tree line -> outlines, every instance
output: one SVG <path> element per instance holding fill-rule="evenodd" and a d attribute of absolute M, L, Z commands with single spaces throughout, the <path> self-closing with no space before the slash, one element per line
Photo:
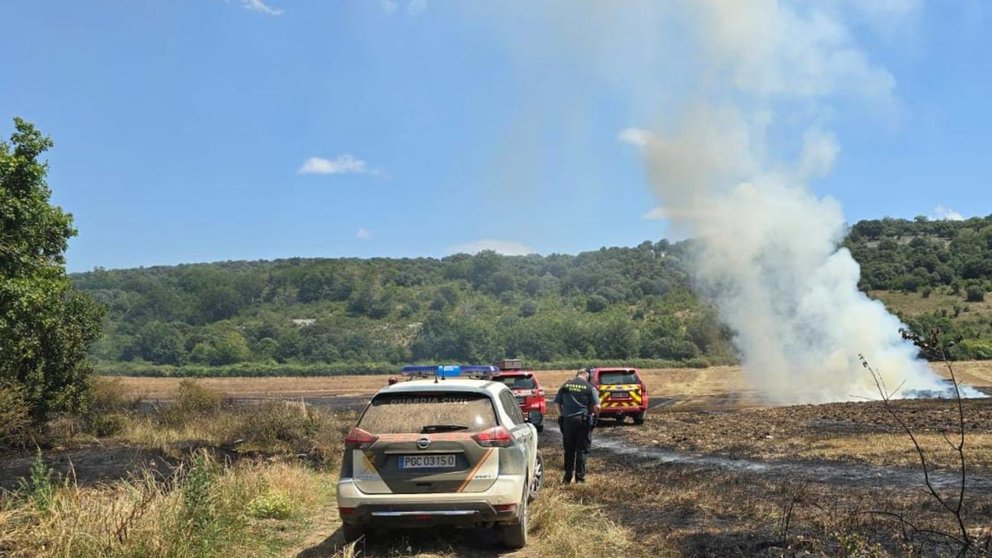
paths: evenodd
<path fill-rule="evenodd" d="M 713 311 L 692 296 L 684 264 L 689 244 L 662 240 L 628 248 L 607 248 L 577 255 L 503 256 L 491 252 L 442 258 L 388 259 L 302 259 L 186 265 L 125 270 L 98 270 L 73 276 L 75 285 L 108 308 L 103 337 L 95 345 L 91 354 L 102 362 L 146 362 L 151 364 L 217 366 L 249 362 L 264 364 L 305 364 L 347 362 L 404 362 L 434 360 L 486 362 L 511 355 L 535 361 L 638 358 L 696 362 L 733 359 L 728 333 L 718 324 Z"/>
<path fill-rule="evenodd" d="M 992 312 L 985 302 L 986 293 L 992 288 L 992 216 L 971 218 L 957 221 L 928 219 L 921 216 L 911 220 L 887 218 L 861 221 L 852 226 L 844 243 L 861 266 L 860 288 L 885 300 L 893 300 L 892 293 L 900 293 L 907 302 L 897 312 L 914 333 L 925 336 L 931 331 L 939 330 L 943 342 L 949 346 L 952 357 L 958 359 L 992 359 Z"/>

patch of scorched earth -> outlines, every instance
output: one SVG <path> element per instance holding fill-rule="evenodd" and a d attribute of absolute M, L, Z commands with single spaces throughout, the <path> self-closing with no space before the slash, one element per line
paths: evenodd
<path fill-rule="evenodd" d="M 603 435 L 617 436 L 629 443 L 687 453 L 698 453 L 767 460 L 800 459 L 819 459 L 886 466 L 912 467 L 918 465 L 918 456 L 909 438 L 880 402 L 856 402 L 738 410 L 724 413 L 684 412 L 668 409 L 655 411 L 642 426 L 626 425 L 614 428 L 607 420 L 600 431 Z M 959 427 L 959 415 L 956 403 L 950 400 L 907 400 L 892 402 L 892 408 L 899 418 L 911 428 L 937 468 L 956 467 L 954 454 L 944 437 L 954 439 Z M 969 467 L 976 471 L 992 472 L 992 399 L 977 399 L 963 401 L 966 453 Z"/>

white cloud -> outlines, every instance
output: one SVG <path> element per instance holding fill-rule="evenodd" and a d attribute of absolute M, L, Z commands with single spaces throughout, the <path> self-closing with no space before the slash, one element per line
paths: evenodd
<path fill-rule="evenodd" d="M 319 157 L 311 157 L 305 161 L 303 165 L 298 169 L 298 174 L 321 174 L 325 175 L 342 174 L 367 174 L 380 175 L 379 171 L 373 169 L 369 169 L 366 162 L 349 154 L 341 154 L 332 159 L 328 159 Z"/>
<path fill-rule="evenodd" d="M 390 14 L 394 13 L 398 7 L 398 3 L 394 0 L 380 0 L 380 6 L 385 13 Z"/>
<path fill-rule="evenodd" d="M 255 11 L 274 16 L 280 15 L 284 12 L 280 9 L 274 8 L 267 5 L 261 0 L 240 0 L 244 7 L 252 11 Z"/>
<path fill-rule="evenodd" d="M 427 6 L 427 0 L 410 0 L 407 6 L 407 10 L 410 15 L 418 15 L 422 13 L 426 10 Z"/>
<path fill-rule="evenodd" d="M 637 128 L 625 128 L 619 132 L 617 139 L 622 142 L 642 148 L 646 146 L 652 135 L 648 130 Z"/>
<path fill-rule="evenodd" d="M 519 242 L 500 240 L 484 239 L 468 243 L 453 246 L 448 249 L 448 254 L 456 254 L 460 253 L 473 254 L 487 250 L 491 250 L 500 254 L 512 256 L 517 255 L 524 255 L 536 253 L 533 249 Z"/>
<path fill-rule="evenodd" d="M 356 233 L 356 238 L 360 240 L 366 240 L 370 239 L 373 235 L 372 231 L 368 229 L 364 228 L 360 228 Z"/>
<path fill-rule="evenodd" d="M 934 210 L 935 218 L 936 220 L 959 221 L 963 221 L 964 217 L 962 214 L 952 209 L 939 204 Z"/>

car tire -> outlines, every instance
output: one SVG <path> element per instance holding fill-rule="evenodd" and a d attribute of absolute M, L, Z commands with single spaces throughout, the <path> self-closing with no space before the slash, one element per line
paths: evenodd
<path fill-rule="evenodd" d="M 541 424 L 535 425 L 536 430 L 538 433 L 542 433 L 544 429 L 544 426 L 542 422 Z"/>
<path fill-rule="evenodd" d="M 647 409 L 633 416 L 633 421 L 635 425 L 641 425 L 644 423 L 647 413 Z"/>
<path fill-rule="evenodd" d="M 365 534 L 365 528 L 358 525 L 353 525 L 345 523 L 342 526 L 343 535 L 346 543 L 354 542 L 362 538 Z"/>
<path fill-rule="evenodd" d="M 537 496 L 543 484 L 544 469 L 543 464 L 543 456 L 538 452 L 535 467 L 534 476 L 530 483 L 528 498 L 528 502 L 533 501 Z"/>
<path fill-rule="evenodd" d="M 526 546 L 528 537 L 527 535 L 528 521 L 528 499 L 525 495 L 520 505 L 520 512 L 516 523 L 501 526 L 503 543 L 508 549 L 521 549 Z"/>

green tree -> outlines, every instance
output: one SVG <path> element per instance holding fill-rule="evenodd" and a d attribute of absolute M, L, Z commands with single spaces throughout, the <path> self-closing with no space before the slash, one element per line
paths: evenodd
<path fill-rule="evenodd" d="M 46 182 L 47 164 L 38 158 L 52 146 L 52 141 L 41 134 L 28 122 L 15 117 L 15 131 L 8 142 L 0 141 L 0 381 L 12 383 L 22 389 L 35 420 L 44 420 L 49 414 L 77 409 L 84 400 L 87 388 L 86 380 L 91 370 L 86 361 L 87 350 L 98 336 L 104 308 L 73 288 L 64 270 L 64 254 L 69 238 L 76 234 L 71 215 L 50 204 L 51 191 Z"/>
<path fill-rule="evenodd" d="M 975 284 L 969 285 L 966 289 L 966 302 L 982 302 L 984 299 L 984 289 L 980 285 Z"/>
<path fill-rule="evenodd" d="M 153 321 L 144 326 L 135 340 L 136 352 L 142 359 L 159 364 L 169 364 L 176 365 L 180 363 L 185 354 L 184 342 L 181 334 L 174 325 L 168 325 L 158 321 Z"/>

